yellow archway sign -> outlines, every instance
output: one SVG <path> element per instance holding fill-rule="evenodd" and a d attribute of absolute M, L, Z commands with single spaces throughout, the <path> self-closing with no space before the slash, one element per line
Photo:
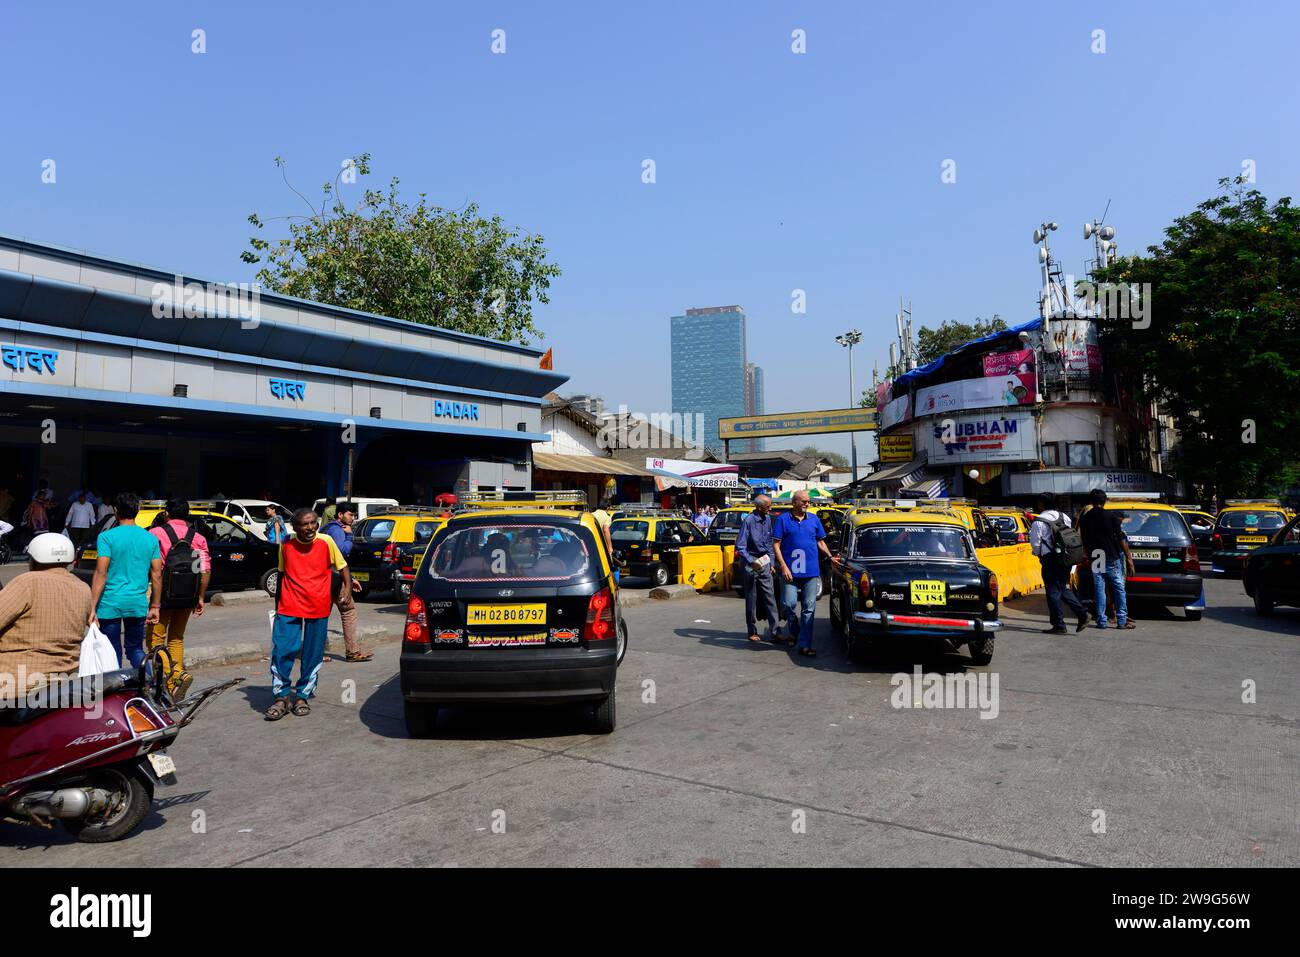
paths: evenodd
<path fill-rule="evenodd" d="M 877 429 L 877 414 L 875 408 L 850 408 L 819 411 L 782 413 L 724 418 L 719 418 L 719 438 L 724 441 L 791 435 L 808 435 L 828 433 L 867 431 Z"/>

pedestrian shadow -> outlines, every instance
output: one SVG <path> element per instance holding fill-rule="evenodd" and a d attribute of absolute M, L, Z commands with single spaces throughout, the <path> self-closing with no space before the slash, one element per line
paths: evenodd
<path fill-rule="evenodd" d="M 786 651 L 786 646 L 777 645 L 767 640 L 752 643 L 743 631 L 739 632 L 715 629 L 683 627 L 674 630 L 673 634 L 680 637 L 692 639 L 707 647 L 735 650 L 741 649 L 771 653 Z"/>
<path fill-rule="evenodd" d="M 430 739 L 419 739 L 422 744 L 434 744 L 438 741 L 506 741 L 591 736 L 590 724 L 591 704 L 551 704 L 519 703 L 515 704 L 454 707 L 439 707 L 435 733 Z M 362 704 L 359 715 L 361 723 L 374 734 L 388 739 L 412 739 L 405 727 L 404 702 L 400 686 L 400 676 L 394 675 L 373 691 Z"/>

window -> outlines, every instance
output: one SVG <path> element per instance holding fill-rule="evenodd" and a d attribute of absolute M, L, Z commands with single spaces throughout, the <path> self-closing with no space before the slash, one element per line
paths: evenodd
<path fill-rule="evenodd" d="M 1071 467 L 1091 467 L 1095 465 L 1095 451 L 1094 444 L 1089 442 L 1069 443 L 1067 452 L 1068 460 L 1067 464 Z"/>
<path fill-rule="evenodd" d="M 195 523 L 199 531 L 210 542 L 223 543 L 221 542 L 240 544 L 247 540 L 247 535 L 241 527 L 226 518 L 218 518 L 214 516 L 206 520 L 200 520 Z"/>
<path fill-rule="evenodd" d="M 868 526 L 858 530 L 855 538 L 854 556 L 860 558 L 887 557 L 906 557 L 967 560 L 974 557 L 969 547 L 966 533 L 958 528 L 946 526 Z"/>
<path fill-rule="evenodd" d="M 572 530 L 563 527 L 536 525 L 479 525 L 454 530 L 440 540 L 426 564 L 432 577 L 455 581 L 475 581 L 515 580 L 556 582 L 581 578 L 594 566 L 582 537 Z"/>
<path fill-rule="evenodd" d="M 1056 467 L 1060 465 L 1059 456 L 1059 448 L 1058 443 L 1044 443 L 1041 449 L 1041 455 L 1044 465 L 1048 467 Z"/>
<path fill-rule="evenodd" d="M 611 540 L 616 543 L 621 542 L 643 542 L 647 540 L 649 524 L 645 521 L 618 520 L 611 524 Z"/>
<path fill-rule="evenodd" d="M 1282 528 L 1285 523 L 1285 517 L 1281 512 L 1271 511 L 1265 511 L 1253 512 L 1244 510 L 1224 513 L 1218 524 L 1225 529 L 1234 530 L 1252 529 L 1273 531 Z"/>
<path fill-rule="evenodd" d="M 394 519 L 368 519 L 357 523 L 354 533 L 354 539 L 373 541 L 388 541 L 392 534 L 395 523 Z"/>
<path fill-rule="evenodd" d="M 427 543 L 436 531 L 438 527 L 438 523 L 430 522 L 416 522 L 414 529 L 414 541 L 417 543 Z"/>
<path fill-rule="evenodd" d="M 1179 546 L 1185 546 L 1190 543 L 1189 535 L 1184 521 L 1179 513 L 1159 510 L 1125 509 L 1119 511 L 1122 530 L 1132 546 L 1136 547 L 1146 544 L 1163 544 Z"/>

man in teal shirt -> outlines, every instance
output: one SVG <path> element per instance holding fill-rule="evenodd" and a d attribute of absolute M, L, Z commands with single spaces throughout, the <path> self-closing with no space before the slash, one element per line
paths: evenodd
<path fill-rule="evenodd" d="M 133 493 L 122 493 L 115 498 L 114 507 L 118 524 L 97 537 L 97 562 L 92 584 L 92 596 L 100 629 L 114 646 L 122 666 L 138 667 L 143 660 L 145 627 L 158 622 L 161 596 L 161 555 L 158 539 L 135 523 L 140 501 Z"/>

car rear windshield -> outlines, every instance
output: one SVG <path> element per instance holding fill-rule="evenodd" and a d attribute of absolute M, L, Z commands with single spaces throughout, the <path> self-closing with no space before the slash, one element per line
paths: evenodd
<path fill-rule="evenodd" d="M 501 581 L 530 581 L 551 583 L 583 578 L 596 564 L 596 558 L 590 554 L 582 536 L 563 526 L 536 524 L 484 524 L 452 530 L 433 545 L 433 553 L 424 564 L 431 577 L 464 582 Z"/>
<path fill-rule="evenodd" d="M 1282 528 L 1285 523 L 1283 513 L 1272 511 L 1260 511 L 1256 512 L 1243 510 L 1225 513 L 1220 520 L 1220 526 L 1227 529 L 1237 529 L 1256 528 L 1262 530 L 1276 530 Z"/>
<path fill-rule="evenodd" d="M 1131 544 L 1185 544 L 1190 540 L 1188 531 L 1181 515 L 1177 512 L 1141 509 L 1123 509 L 1118 511 L 1120 515 L 1121 528 Z"/>
<path fill-rule="evenodd" d="M 959 528 L 942 526 L 906 525 L 885 526 L 875 525 L 858 529 L 856 534 L 854 556 L 860 558 L 886 557 L 952 559 L 969 559 L 974 557 L 969 547 L 966 533 Z"/>
<path fill-rule="evenodd" d="M 987 518 L 990 524 L 1001 531 L 1008 532 L 1013 532 L 1018 531 L 1018 525 L 1016 520 L 1013 516 L 1005 515 L 988 515 Z"/>
<path fill-rule="evenodd" d="M 745 512 L 720 512 L 715 516 L 710 528 L 717 529 L 732 528 L 739 529 L 746 514 Z"/>
<path fill-rule="evenodd" d="M 616 542 L 643 542 L 647 540 L 649 525 L 648 521 L 615 520 L 611 525 L 611 541 Z"/>
<path fill-rule="evenodd" d="M 354 532 L 354 538 L 371 541 L 386 541 L 391 537 L 395 523 L 394 519 L 368 519 L 357 523 Z"/>

